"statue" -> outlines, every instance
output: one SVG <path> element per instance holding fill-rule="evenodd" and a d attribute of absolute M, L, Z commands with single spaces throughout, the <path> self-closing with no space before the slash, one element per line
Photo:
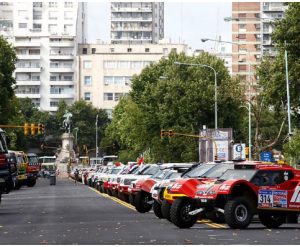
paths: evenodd
<path fill-rule="evenodd" d="M 72 113 L 68 112 L 68 110 L 66 110 L 64 115 L 62 116 L 65 118 L 63 122 L 63 126 L 65 127 L 66 132 L 70 132 L 70 128 Z"/>

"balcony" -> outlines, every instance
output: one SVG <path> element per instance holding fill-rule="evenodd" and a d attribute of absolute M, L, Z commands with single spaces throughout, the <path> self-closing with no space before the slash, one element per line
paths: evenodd
<path fill-rule="evenodd" d="M 152 17 L 139 17 L 135 18 L 131 17 L 111 17 L 111 22 L 123 22 L 121 21 L 128 22 L 152 22 Z"/>
<path fill-rule="evenodd" d="M 40 54 L 38 55 L 24 54 L 26 55 L 21 54 L 19 55 L 17 54 L 18 59 L 20 60 L 24 59 L 25 60 L 40 60 L 41 57 Z"/>
<path fill-rule="evenodd" d="M 126 31 L 130 32 L 131 31 L 147 31 L 151 32 L 152 31 L 152 27 L 126 27 L 128 28 L 120 27 L 112 27 L 112 31 Z"/>
<path fill-rule="evenodd" d="M 268 5 L 270 6 L 263 6 L 263 11 L 268 12 L 284 12 L 284 6 L 274 6 L 270 5 L 272 6 Z"/>
<path fill-rule="evenodd" d="M 271 39 L 267 40 L 263 40 L 263 45 L 271 45 L 272 43 Z"/>
<path fill-rule="evenodd" d="M 16 94 L 16 97 L 21 98 L 27 98 L 36 99 L 41 98 L 41 96 L 38 92 L 38 94 L 34 93 L 23 93 L 25 94 L 21 93 L 23 94 Z"/>
<path fill-rule="evenodd" d="M 32 73 L 30 72 L 35 73 L 33 72 L 37 73 L 41 72 L 41 67 L 17 67 L 15 71 L 15 72 L 19 72 Z"/>
<path fill-rule="evenodd" d="M 27 40 L 29 41 L 16 41 L 14 44 L 15 47 L 40 47 L 40 43 L 39 39 L 38 41 L 34 40 L 36 41 L 31 41 Z"/>
<path fill-rule="evenodd" d="M 74 41 L 53 41 L 51 42 L 50 40 L 49 45 L 51 47 L 73 47 L 74 45 Z"/>
<path fill-rule="evenodd" d="M 75 70 L 71 67 L 50 67 L 49 70 L 49 72 L 54 73 L 67 73 L 65 72 L 73 73 L 74 71 Z"/>
<path fill-rule="evenodd" d="M 67 91 L 67 93 L 53 94 L 50 93 L 49 98 L 52 99 L 73 99 L 75 96 L 74 92 L 70 93 L 72 92 L 68 93 Z"/>
<path fill-rule="evenodd" d="M 74 59 L 74 55 L 71 53 L 62 53 L 58 54 L 50 54 L 49 56 L 50 60 L 72 60 Z"/>
<path fill-rule="evenodd" d="M 73 80 L 71 81 L 65 81 L 62 80 L 58 81 L 49 81 L 49 85 L 56 86 L 69 86 L 74 85 L 74 81 Z"/>
<path fill-rule="evenodd" d="M 116 7 L 112 6 L 111 9 L 112 12 L 152 12 L 152 7 L 138 7 L 132 8 L 120 7 Z"/>
<path fill-rule="evenodd" d="M 37 81 L 33 80 L 17 80 L 16 78 L 17 85 L 20 86 L 40 86 L 41 84 L 40 80 Z"/>

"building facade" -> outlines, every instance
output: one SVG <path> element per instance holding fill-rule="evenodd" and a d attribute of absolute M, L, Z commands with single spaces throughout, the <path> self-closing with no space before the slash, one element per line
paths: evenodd
<path fill-rule="evenodd" d="M 276 20 L 284 17 L 284 13 L 287 7 L 281 2 L 232 2 L 232 42 L 234 43 L 232 46 L 232 74 L 235 76 L 240 76 L 245 83 L 252 83 L 254 88 L 257 79 L 255 76 L 255 66 L 260 63 L 262 55 L 267 55 L 275 56 L 276 54 L 271 38 L 272 28 L 272 23 Z"/>
<path fill-rule="evenodd" d="M 15 76 L 17 82 L 17 86 L 15 90 L 16 96 L 22 98 L 30 98 L 32 101 L 40 110 L 53 112 L 57 110 L 58 102 L 63 99 L 67 104 L 73 103 L 75 96 L 75 88 L 77 77 L 75 72 L 76 64 L 76 55 L 78 47 L 78 43 L 85 43 L 86 31 L 85 11 L 86 9 L 86 3 L 66 2 L 0 2 L 0 35 L 3 35 L 16 49 L 17 56 L 18 60 L 16 65 Z"/>
<path fill-rule="evenodd" d="M 112 111 L 122 96 L 128 94 L 131 88 L 131 79 L 134 74 L 138 75 L 144 68 L 152 63 L 158 62 L 162 58 L 168 56 L 172 49 L 175 49 L 178 53 L 187 51 L 188 47 L 183 44 L 154 44 L 131 45 L 119 44 L 115 45 L 111 44 L 87 44 L 79 46 L 78 65 L 78 70 L 80 73 L 77 91 L 77 100 L 83 99 L 90 103 L 94 106 L 100 108 L 105 109 L 110 117 L 112 116 Z"/>
<path fill-rule="evenodd" d="M 158 41 L 164 38 L 164 6 L 163 2 L 111 2 L 111 44 L 121 44 L 123 43 L 128 44 L 154 43 L 158 43 Z"/>

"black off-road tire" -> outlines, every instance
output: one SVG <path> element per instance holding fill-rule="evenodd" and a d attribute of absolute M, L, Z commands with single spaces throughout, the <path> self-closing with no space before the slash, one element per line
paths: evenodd
<path fill-rule="evenodd" d="M 268 228 L 277 228 L 284 223 L 285 223 L 286 219 L 286 215 L 284 213 L 280 212 L 269 212 L 261 211 L 263 212 L 259 212 L 258 216 L 262 224 Z"/>
<path fill-rule="evenodd" d="M 154 213 L 158 218 L 162 219 L 160 218 L 164 218 L 163 213 L 162 215 L 161 204 L 159 203 L 155 200 L 154 199 L 153 208 Z"/>
<path fill-rule="evenodd" d="M 129 202 L 129 198 L 128 195 L 118 191 L 118 197 L 119 199 L 128 203 Z"/>
<path fill-rule="evenodd" d="M 27 181 L 27 186 L 30 187 L 34 187 L 36 183 L 36 179 L 30 179 L 28 180 Z"/>
<path fill-rule="evenodd" d="M 139 191 L 136 195 L 134 201 L 135 207 L 137 211 L 141 213 L 145 213 L 150 211 L 152 207 L 152 205 L 147 203 L 151 198 L 149 193 L 142 192 L 144 191 Z"/>
<path fill-rule="evenodd" d="M 112 190 L 110 189 L 106 189 L 106 193 L 110 196 L 112 196 Z"/>
<path fill-rule="evenodd" d="M 135 196 L 134 196 L 131 194 L 129 194 L 129 201 L 131 205 L 135 206 Z"/>
<path fill-rule="evenodd" d="M 195 209 L 195 205 L 193 203 L 189 198 L 182 197 L 180 198 L 175 199 L 171 207 L 170 214 L 172 222 L 178 227 L 181 228 L 189 228 L 193 226 L 197 221 L 197 215 L 188 215 L 190 214 L 187 214 Z"/>
<path fill-rule="evenodd" d="M 171 205 L 166 201 L 168 200 L 163 200 L 162 203 L 161 207 L 161 211 L 163 216 L 163 218 L 167 219 L 170 222 L 172 222 L 170 214 Z"/>
<path fill-rule="evenodd" d="M 255 211 L 251 203 L 247 198 L 243 197 L 236 197 L 229 201 L 225 204 L 224 212 L 225 218 L 226 223 L 233 229 L 242 229 L 247 228 L 251 221 L 253 216 L 253 212 Z"/>
<path fill-rule="evenodd" d="M 14 188 L 15 190 L 19 190 L 21 188 L 22 184 L 22 182 L 18 181 L 17 181 Z"/>
<path fill-rule="evenodd" d="M 104 193 L 104 186 L 105 185 L 101 184 L 99 186 L 99 191 L 102 193 Z"/>

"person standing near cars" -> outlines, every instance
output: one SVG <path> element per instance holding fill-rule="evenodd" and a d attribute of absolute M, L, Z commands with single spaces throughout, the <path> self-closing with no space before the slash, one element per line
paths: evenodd
<path fill-rule="evenodd" d="M 77 168 L 74 173 L 75 177 L 75 184 L 77 184 L 77 182 L 79 179 L 79 171 Z"/>

